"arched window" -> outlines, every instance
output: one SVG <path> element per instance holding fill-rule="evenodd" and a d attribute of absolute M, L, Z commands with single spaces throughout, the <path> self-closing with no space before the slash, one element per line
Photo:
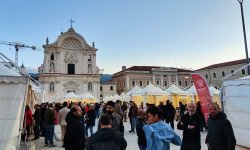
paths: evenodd
<path fill-rule="evenodd" d="M 164 81 L 164 86 L 168 86 L 167 81 Z"/>
<path fill-rule="evenodd" d="M 54 82 L 50 82 L 50 90 L 48 91 L 53 92 L 54 92 Z"/>
<path fill-rule="evenodd" d="M 213 77 L 216 78 L 216 73 L 213 73 Z"/>
<path fill-rule="evenodd" d="M 140 81 L 139 83 L 142 88 L 143 85 L 143 81 Z"/>
<path fill-rule="evenodd" d="M 88 55 L 88 62 L 91 62 L 91 55 Z"/>
<path fill-rule="evenodd" d="M 113 86 L 110 86 L 110 91 L 113 91 Z"/>
<path fill-rule="evenodd" d="M 135 81 L 132 81 L 132 85 L 134 88 L 135 84 Z"/>
<path fill-rule="evenodd" d="M 103 87 L 101 85 L 100 87 L 100 91 L 103 91 Z"/>
<path fill-rule="evenodd" d="M 222 77 L 225 77 L 225 73 L 226 72 L 222 71 Z"/>
<path fill-rule="evenodd" d="M 234 76 L 234 70 L 231 70 L 232 76 Z"/>
<path fill-rule="evenodd" d="M 88 82 L 88 91 L 91 92 L 92 90 L 92 83 L 90 82 Z"/>
<path fill-rule="evenodd" d="M 51 53 L 50 57 L 50 61 L 51 59 L 53 62 L 54 58 L 54 53 Z"/>
<path fill-rule="evenodd" d="M 88 64 L 88 73 L 92 73 L 92 65 L 90 64 Z"/>
<path fill-rule="evenodd" d="M 55 66 L 53 62 L 51 62 L 50 65 L 50 72 L 55 72 Z"/>
<path fill-rule="evenodd" d="M 247 74 L 245 73 L 245 69 L 242 69 L 242 75 L 243 75 Z"/>

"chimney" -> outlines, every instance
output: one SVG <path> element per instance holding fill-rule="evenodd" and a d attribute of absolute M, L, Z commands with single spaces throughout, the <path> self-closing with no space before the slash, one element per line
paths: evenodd
<path fill-rule="evenodd" d="M 126 70 L 126 66 L 122 66 L 122 71 Z"/>

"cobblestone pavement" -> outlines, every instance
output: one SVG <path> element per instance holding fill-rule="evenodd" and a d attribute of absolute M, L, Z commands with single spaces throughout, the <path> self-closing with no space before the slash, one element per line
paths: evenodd
<path fill-rule="evenodd" d="M 128 150 L 139 150 L 137 144 L 137 137 L 135 133 L 129 133 L 128 131 L 130 130 L 130 126 L 129 122 L 124 122 L 125 130 L 125 138 L 128 144 L 127 149 Z M 54 137 L 54 145 L 55 143 L 56 147 L 44 147 L 44 137 L 42 137 L 38 140 L 34 141 L 31 142 L 34 142 L 36 147 L 36 150 L 64 150 L 64 148 L 62 146 L 62 142 L 57 140 Z M 207 150 L 206 144 L 204 143 L 207 132 L 201 132 L 201 150 Z M 178 146 L 174 146 L 176 145 L 171 144 L 171 150 L 178 150 L 181 148 Z M 182 136 L 182 131 L 175 129 L 175 131 L 181 138 Z M 236 150 L 243 150 L 243 148 L 237 147 Z M 96 128 L 94 128 L 94 133 L 96 130 Z M 176 128 L 176 123 L 175 126 Z"/>

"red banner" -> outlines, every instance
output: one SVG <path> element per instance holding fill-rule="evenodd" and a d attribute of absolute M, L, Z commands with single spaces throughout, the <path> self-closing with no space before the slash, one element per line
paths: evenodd
<path fill-rule="evenodd" d="M 210 94 L 208 84 L 207 86 L 206 80 L 199 74 L 195 73 L 191 75 L 192 77 L 193 82 L 197 92 L 199 100 L 200 100 L 201 108 L 202 111 L 205 118 L 206 123 L 207 122 L 209 115 L 209 105 L 212 101 Z"/>

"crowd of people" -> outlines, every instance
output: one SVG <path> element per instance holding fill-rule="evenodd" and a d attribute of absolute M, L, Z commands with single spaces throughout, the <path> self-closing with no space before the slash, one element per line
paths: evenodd
<path fill-rule="evenodd" d="M 137 135 L 137 143 L 140 150 L 170 150 L 170 143 L 180 146 L 181 150 L 201 150 L 201 133 L 204 129 L 207 130 L 207 136 L 205 142 L 209 150 L 235 150 L 236 141 L 232 127 L 230 122 L 216 103 L 209 104 L 209 111 L 210 115 L 207 124 L 202 113 L 200 103 L 195 103 L 191 102 L 186 105 L 179 103 L 179 106 L 176 110 L 168 99 L 165 106 L 162 101 L 157 107 L 153 104 L 142 104 L 137 106 L 135 102 L 131 101 L 128 103 L 117 100 L 116 102 L 111 101 L 92 104 L 88 104 L 63 102 L 63 104 L 57 103 L 48 103 L 36 104 L 34 108 L 35 110 L 33 114 L 29 106 L 26 106 L 24 120 L 24 126 L 27 131 L 26 141 L 30 135 L 31 129 L 33 127 L 34 138 L 31 140 L 36 140 L 40 138 L 40 136 L 44 136 L 44 146 L 52 147 L 56 146 L 53 141 L 54 129 L 55 125 L 60 125 L 61 129 L 61 134 L 62 146 L 67 150 L 83 150 L 84 148 L 88 150 L 103 150 L 107 149 L 118 150 L 125 150 L 128 144 L 124 137 L 124 127 L 123 122 L 129 121 L 131 126 L 130 133 Z M 174 132 L 174 120 L 178 121 L 176 129 L 183 130 L 183 135 L 182 139 Z M 97 125 L 97 130 L 94 134 L 93 127 Z M 98 124 L 96 122 L 97 118 L 99 118 Z"/>

